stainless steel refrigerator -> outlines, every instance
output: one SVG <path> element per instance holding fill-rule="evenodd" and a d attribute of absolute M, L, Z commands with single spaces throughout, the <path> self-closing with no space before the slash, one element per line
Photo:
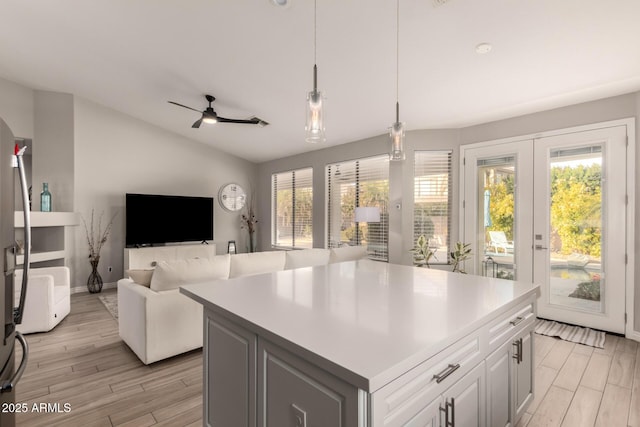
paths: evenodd
<path fill-rule="evenodd" d="M 0 242 L 2 250 L 0 261 L 4 277 L 0 282 L 0 319 L 3 319 L 4 328 L 0 343 L 0 427 L 10 427 L 15 425 L 15 387 L 26 367 L 28 348 L 25 339 L 16 329 L 16 325 L 21 323 L 28 282 L 31 241 L 30 217 L 27 185 L 22 157 L 26 147 L 20 147 L 6 123 L 0 119 Z M 25 240 L 23 270 L 24 268 L 23 281 L 19 284 L 14 284 L 14 276 L 18 248 L 15 240 L 14 215 L 15 210 L 23 210 L 25 223 Z M 15 179 L 20 181 L 20 192 L 22 196 L 22 206 L 15 207 Z M 15 364 L 16 342 L 22 346 L 22 358 L 16 370 Z M 14 286 L 21 286 L 21 293 L 18 307 L 14 308 Z"/>

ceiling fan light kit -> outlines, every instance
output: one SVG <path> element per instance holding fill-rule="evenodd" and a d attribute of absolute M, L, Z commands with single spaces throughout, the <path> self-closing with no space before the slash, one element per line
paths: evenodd
<path fill-rule="evenodd" d="M 199 128 L 203 122 L 207 124 L 223 123 L 254 124 L 263 127 L 267 126 L 269 123 L 255 116 L 254 116 L 249 119 L 232 119 L 218 116 L 212 105 L 216 98 L 214 96 L 206 94 L 205 97 L 209 104 L 207 108 L 203 111 L 172 101 L 168 101 L 169 103 L 201 113 L 201 118 L 192 124 L 192 128 Z"/>
<path fill-rule="evenodd" d="M 317 88 L 317 63 L 316 59 L 317 49 L 317 0 L 314 0 L 314 56 L 313 79 L 313 90 L 307 94 L 307 98 L 305 135 L 305 141 L 311 143 L 325 142 L 326 140 L 324 121 L 323 95 Z"/>

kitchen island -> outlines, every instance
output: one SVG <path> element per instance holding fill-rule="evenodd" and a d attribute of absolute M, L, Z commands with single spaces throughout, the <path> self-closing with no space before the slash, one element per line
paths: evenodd
<path fill-rule="evenodd" d="M 204 305 L 204 421 L 208 426 L 337 427 L 425 426 L 430 425 L 481 426 L 514 425 L 533 399 L 533 327 L 538 286 L 532 284 L 361 260 L 195 284 L 182 287 L 179 291 Z"/>

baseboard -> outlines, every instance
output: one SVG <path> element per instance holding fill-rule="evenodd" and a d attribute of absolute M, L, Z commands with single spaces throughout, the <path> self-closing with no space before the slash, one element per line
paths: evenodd
<path fill-rule="evenodd" d="M 79 293 L 83 293 L 88 292 L 88 289 L 84 286 L 80 286 L 76 287 L 72 287 L 70 290 L 71 295 L 72 294 Z M 103 290 L 108 289 L 115 289 L 117 286 L 117 282 L 112 282 L 108 283 L 104 283 L 102 288 Z"/>
<path fill-rule="evenodd" d="M 632 330 L 633 331 L 628 331 L 626 335 L 626 338 L 639 342 L 640 342 L 640 331 L 636 331 Z"/>

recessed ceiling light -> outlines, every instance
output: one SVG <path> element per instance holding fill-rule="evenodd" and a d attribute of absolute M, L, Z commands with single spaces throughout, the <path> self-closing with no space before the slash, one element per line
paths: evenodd
<path fill-rule="evenodd" d="M 270 0 L 270 1 L 273 5 L 281 7 L 285 7 L 289 5 L 290 1 L 288 0 Z"/>
<path fill-rule="evenodd" d="M 489 43 L 481 43 L 477 45 L 475 49 L 478 54 L 484 54 L 489 53 L 492 49 L 492 45 Z"/>

